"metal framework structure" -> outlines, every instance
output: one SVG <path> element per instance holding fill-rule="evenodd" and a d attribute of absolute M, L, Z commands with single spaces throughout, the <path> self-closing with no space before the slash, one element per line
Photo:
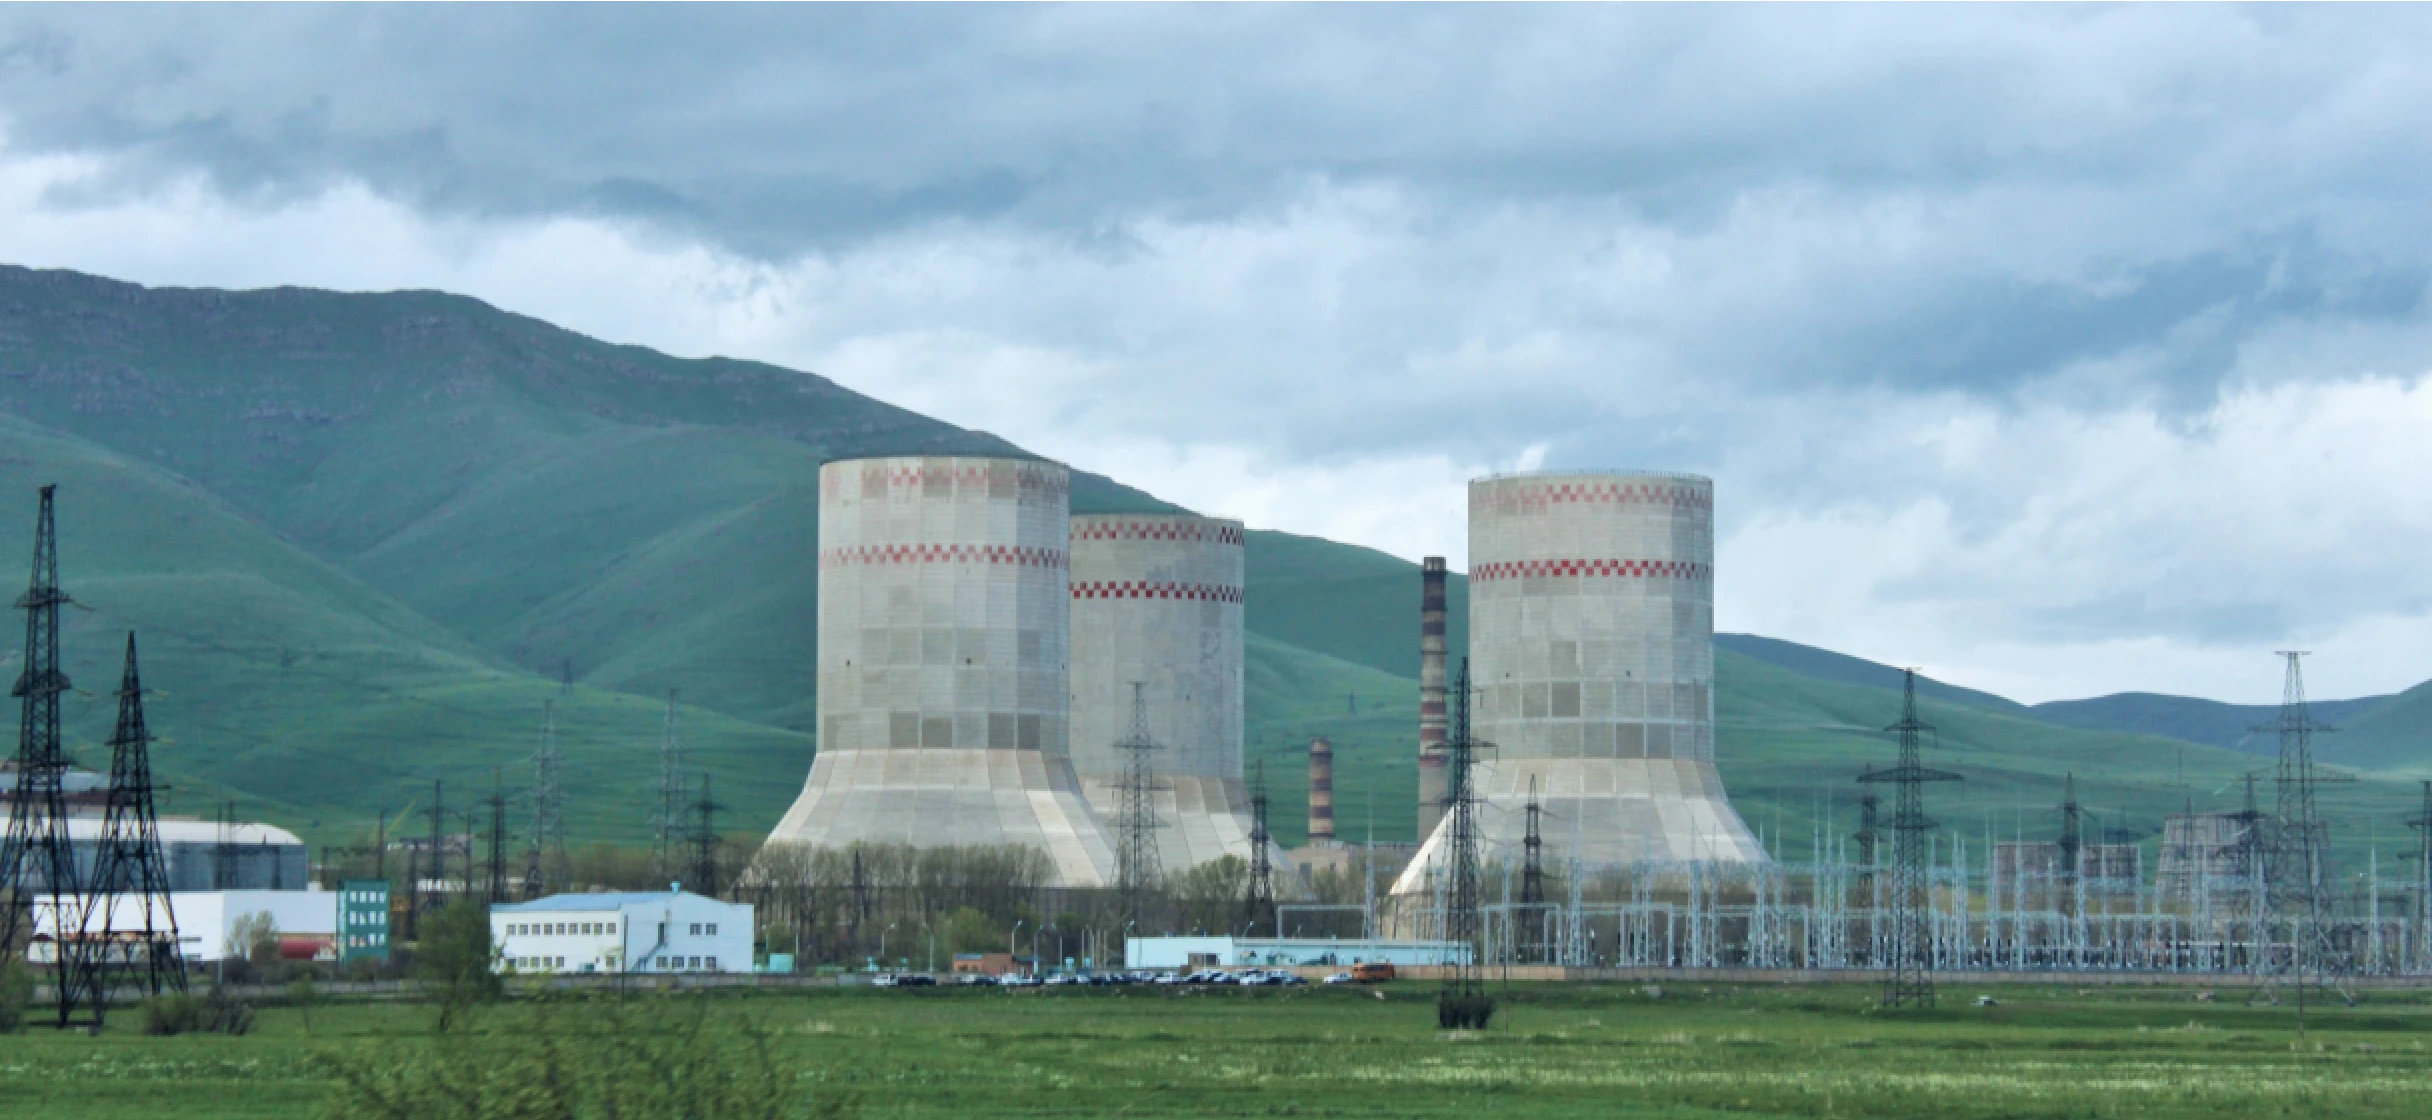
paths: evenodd
<path fill-rule="evenodd" d="M 1481 910 L 1478 810 L 1474 781 L 1475 743 L 1472 736 L 1470 667 L 1464 657 L 1453 688 L 1451 722 L 1448 738 L 1447 781 L 1443 827 L 1448 830 L 1444 939 L 1470 947 L 1467 955 L 1453 962 L 1438 1000 L 1439 1025 L 1445 1029 L 1482 1029 L 1491 1020 L 1494 1004 L 1484 993 L 1479 971 L 1484 959 L 1484 926 Z"/>
<path fill-rule="evenodd" d="M 568 869 L 562 811 L 562 790 L 559 774 L 560 762 L 554 718 L 554 701 L 545 702 L 541 738 L 533 758 L 532 815 L 522 893 L 526 899 L 537 898 L 551 890 L 565 887 Z"/>
<path fill-rule="evenodd" d="M 149 748 L 151 741 L 143 706 L 136 637 L 129 633 L 120 689 L 118 717 L 111 740 L 112 770 L 86 914 L 86 939 L 93 938 L 93 911 L 100 911 L 99 948 L 103 960 L 102 987 L 106 990 L 111 972 L 119 972 L 148 995 L 187 991 L 187 977 L 180 952 L 178 930 L 170 896 L 171 884 L 159 832 Z"/>
<path fill-rule="evenodd" d="M 1135 926 L 1154 918 L 1150 911 L 1163 877 L 1157 835 L 1161 823 L 1155 812 L 1154 794 L 1161 788 L 1154 767 L 1154 755 L 1160 748 L 1149 731 L 1143 682 L 1132 682 L 1132 720 L 1126 736 L 1118 745 L 1126 762 L 1119 792 L 1117 820 L 1117 887 L 1125 920 Z M 1256 862 L 1265 861 L 1263 848 L 1252 857 Z M 1257 825 L 1263 832 L 1263 809 Z"/>
<path fill-rule="evenodd" d="M 1251 791 L 1252 820 L 1250 869 L 1241 911 L 1241 920 L 1245 934 L 1253 934 L 1261 927 L 1268 931 L 1268 936 L 1280 936 L 1270 853 L 1271 842 L 1268 827 L 1269 799 L 1263 776 L 1263 761 L 1253 771 Z"/>
<path fill-rule="evenodd" d="M 508 802 L 503 781 L 503 770 L 495 770 L 494 775 L 494 789 L 492 795 L 483 801 L 489 810 L 486 877 L 487 899 L 493 905 L 509 901 L 509 889 L 506 854 L 508 845 L 507 812 Z"/>
<path fill-rule="evenodd" d="M 1903 706 L 1900 720 L 1887 729 L 1898 737 L 1899 763 L 1891 770 L 1869 770 L 1860 781 L 1892 784 L 1897 794 L 1893 819 L 1894 847 L 1891 883 L 1891 931 L 1883 1003 L 1885 1007 L 1932 1006 L 1935 998 L 1932 976 L 1935 964 L 1928 927 L 1934 887 L 1925 867 L 1927 843 L 1937 823 L 1924 812 L 1923 790 L 1926 783 L 1960 780 L 1954 773 L 1926 768 L 1920 763 L 1923 738 L 1935 734 L 1934 727 L 1919 720 L 1916 709 L 1915 669 L 1906 669 L 1903 680 Z"/>
<path fill-rule="evenodd" d="M 660 880 L 670 879 L 676 871 L 678 846 L 684 841 L 688 791 L 683 773 L 683 750 L 678 731 L 677 692 L 669 690 L 662 740 L 659 750 L 660 770 L 657 803 L 652 818 L 654 841 L 654 867 Z"/>
<path fill-rule="evenodd" d="M 705 774 L 701 780 L 699 799 L 689 805 L 693 826 L 686 838 L 691 850 L 690 880 L 696 893 L 717 898 L 722 886 L 719 858 L 724 842 L 715 825 L 715 816 L 726 807 L 715 801 L 711 794 L 711 778 Z"/>
<path fill-rule="evenodd" d="M 59 662 L 60 608 L 72 601 L 59 587 L 54 512 L 55 485 L 41 487 L 37 531 L 29 588 L 16 605 L 27 614 L 22 670 L 11 693 L 22 701 L 14 808 L 4 840 L 0 838 L 0 884 L 9 888 L 8 906 L 0 920 L 0 954 L 32 932 L 36 877 L 52 899 L 56 954 L 57 1026 L 99 1025 L 98 961 L 83 938 L 64 936 L 65 931 L 85 928 L 85 891 L 70 839 L 62 778 L 68 763 L 62 744 L 59 697 L 72 687 Z"/>
<path fill-rule="evenodd" d="M 2279 651 L 2285 663 L 2282 704 L 2275 720 L 2254 729 L 2274 734 L 2279 742 L 2275 784 L 2277 813 L 2271 821 L 2263 852 L 2262 889 L 2271 924 L 2286 941 L 2287 953 L 2274 955 L 2268 968 L 2261 970 L 2251 999 L 2266 997 L 2284 982 L 2293 987 L 2301 1022 L 2310 989 L 2339 966 L 2330 958 L 2339 951 L 2324 926 L 2331 879 L 2326 822 L 2320 817 L 2315 796 L 2319 783 L 2336 779 L 2317 772 L 2313 756 L 2314 737 L 2337 730 L 2312 719 L 2301 672 L 2304 651 Z"/>

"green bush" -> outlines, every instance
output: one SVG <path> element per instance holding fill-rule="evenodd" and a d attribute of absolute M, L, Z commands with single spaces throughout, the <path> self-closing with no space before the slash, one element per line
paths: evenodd
<path fill-rule="evenodd" d="M 425 919 L 423 935 L 417 949 L 416 971 L 424 978 L 438 982 L 441 1003 L 436 1027 L 443 1032 L 456 1025 L 471 1007 L 495 1001 L 503 993 L 503 981 L 494 968 L 498 954 L 491 943 L 489 916 L 486 905 L 470 899 L 459 899 Z"/>
<path fill-rule="evenodd" d="M 14 1033 L 23 1029 L 28 1008 L 33 997 L 33 982 L 29 973 L 18 958 L 12 956 L 0 962 L 0 1034 Z"/>
<path fill-rule="evenodd" d="M 166 1036 L 200 1032 L 242 1035 L 248 1033 L 254 1024 L 255 1015 L 252 1009 L 215 991 L 207 996 L 173 993 L 165 993 L 148 998 L 143 1003 L 144 1031 L 147 1035 Z"/>
<path fill-rule="evenodd" d="M 841 1098 L 809 1099 L 794 1072 L 781 1068 L 771 1053 L 770 1035 L 746 1014 L 697 1001 L 685 1007 L 662 997 L 627 1002 L 607 999 L 538 1004 L 485 1018 L 480 1028 L 454 1031 L 429 1048 L 367 1047 L 329 1062 L 336 1084 L 321 1113 L 330 1120 L 375 1116 L 391 1120 L 631 1120 L 796 1120 L 847 1116 Z"/>

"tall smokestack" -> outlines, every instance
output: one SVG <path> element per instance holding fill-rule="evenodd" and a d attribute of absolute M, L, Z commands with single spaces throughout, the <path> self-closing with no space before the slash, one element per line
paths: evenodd
<path fill-rule="evenodd" d="M 1333 808 L 1333 761 L 1330 741 L 1325 736 L 1316 736 L 1310 743 L 1309 754 L 1308 840 L 1312 843 L 1331 843 L 1336 837 Z"/>
<path fill-rule="evenodd" d="M 1423 843 L 1433 834 L 1443 813 L 1448 789 L 1447 711 L 1446 564 L 1443 557 L 1426 557 L 1423 562 L 1420 633 L 1419 773 L 1416 840 Z"/>

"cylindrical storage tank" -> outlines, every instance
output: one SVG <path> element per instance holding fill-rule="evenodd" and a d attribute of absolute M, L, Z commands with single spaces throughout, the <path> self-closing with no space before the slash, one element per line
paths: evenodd
<path fill-rule="evenodd" d="M 1330 740 L 1322 735 L 1312 739 L 1309 749 L 1308 840 L 1311 844 L 1330 843 L 1336 839 L 1333 798 L 1333 753 Z"/>
<path fill-rule="evenodd" d="M 1186 514 L 1098 514 L 1072 517 L 1072 754 L 1088 799 L 1110 828 L 1117 818 L 1127 759 L 1117 745 L 1132 733 L 1134 683 L 1140 683 L 1148 735 L 1160 748 L 1152 753 L 1159 863 L 1171 874 L 1226 854 L 1249 858 L 1249 803 L 1243 778 L 1245 533 L 1241 522 Z"/>
<path fill-rule="evenodd" d="M 1483 859 L 1518 860 L 1532 779 L 1544 809 L 1543 837 L 1548 856 L 1596 865 L 1642 861 L 1753 862 L 1767 858 L 1727 799 L 1713 763 L 1713 493 L 1709 479 L 1657 473 L 1544 473 L 1483 478 L 1470 484 L 1470 651 L 1473 694 L 1472 739 L 1480 744 L 1474 778 Z M 1429 854 L 1423 852 L 1404 882 L 1417 887 Z"/>
<path fill-rule="evenodd" d="M 830 462 L 820 474 L 817 717 L 818 753 L 803 792 L 769 841 L 838 848 L 859 840 L 920 846 L 1025 845 L 1049 854 L 1061 886 L 1096 887 L 1114 881 L 1114 851 L 1083 797 L 1068 751 L 1069 485 L 1067 468 L 1050 462 L 976 457 L 898 457 Z"/>

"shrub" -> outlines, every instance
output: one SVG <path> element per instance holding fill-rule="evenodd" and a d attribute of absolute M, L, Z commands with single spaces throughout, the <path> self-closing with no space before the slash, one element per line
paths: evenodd
<path fill-rule="evenodd" d="M 321 1114 L 333 1120 L 372 1116 L 395 1120 L 485 1120 L 528 1117 L 555 1120 L 685 1120 L 698 1117 L 740 1120 L 847 1116 L 842 1098 L 807 1099 L 800 1080 L 774 1060 L 768 1034 L 741 1009 L 684 1008 L 664 997 L 626 1002 L 606 999 L 577 1001 L 578 1015 L 544 1002 L 524 1012 L 501 1012 L 485 1031 L 459 1030 L 427 1048 L 368 1047 L 329 1061 L 335 1084 Z"/>
<path fill-rule="evenodd" d="M 23 1029 L 28 1008 L 32 1001 L 33 991 L 32 977 L 19 959 L 12 956 L 0 962 L 0 1034 L 14 1033 Z"/>
<path fill-rule="evenodd" d="M 442 909 L 425 921 L 425 932 L 418 947 L 417 972 L 440 985 L 441 1002 L 437 1026 L 440 1031 L 448 1031 L 471 1007 L 495 1001 L 503 992 L 503 980 L 494 969 L 496 953 L 490 939 L 489 915 L 485 905 L 463 898 Z"/>
<path fill-rule="evenodd" d="M 254 1026 L 255 1015 L 251 1008 L 215 990 L 207 996 L 173 993 L 165 993 L 149 998 L 143 1002 L 144 1031 L 147 1035 L 168 1036 L 189 1033 L 223 1033 L 242 1036 Z"/>

